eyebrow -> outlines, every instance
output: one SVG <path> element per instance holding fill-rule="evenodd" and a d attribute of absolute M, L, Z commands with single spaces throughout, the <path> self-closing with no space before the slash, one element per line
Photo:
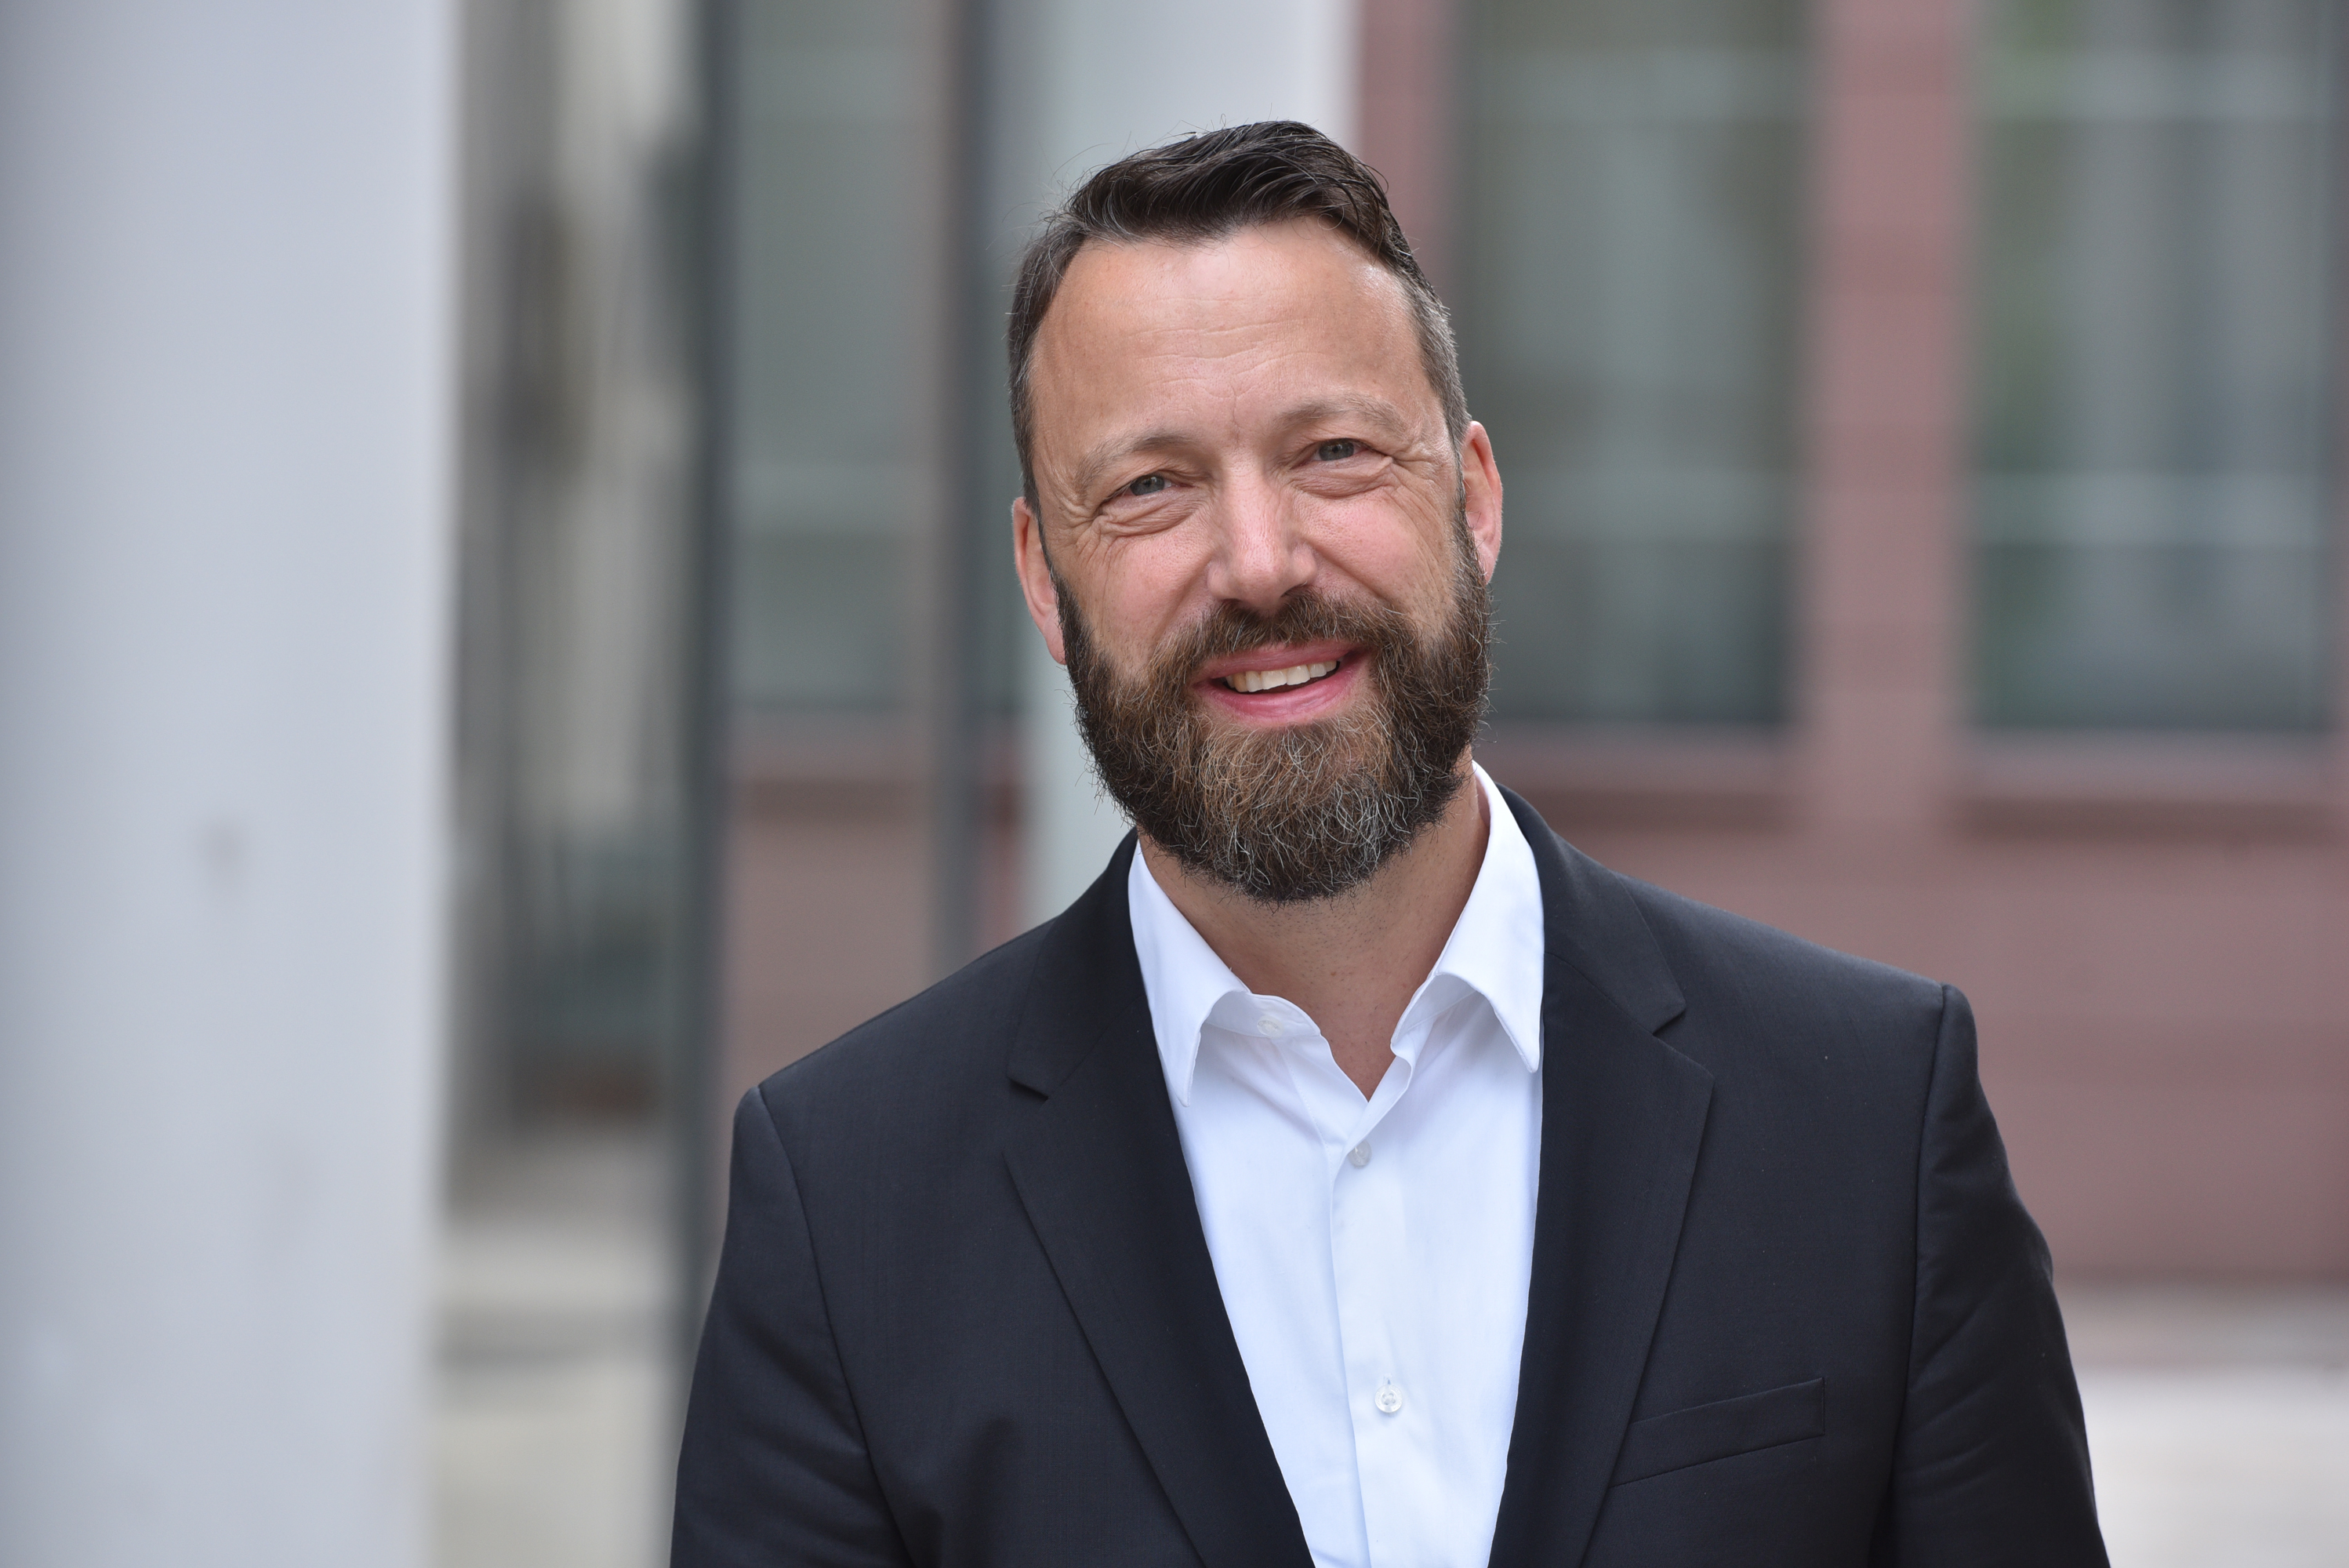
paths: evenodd
<path fill-rule="evenodd" d="M 1378 428 L 1396 436 L 1408 435 L 1410 427 L 1401 409 L 1383 398 L 1371 397 L 1344 397 L 1306 403 L 1290 409 L 1284 418 L 1284 426 L 1293 428 L 1336 420 L 1352 420 Z"/>
<path fill-rule="evenodd" d="M 1407 434 L 1410 428 L 1401 410 L 1382 397 L 1348 397 L 1312 400 L 1291 407 L 1278 418 L 1281 428 L 1289 429 L 1337 420 L 1354 420 L 1394 435 Z M 1177 451 L 1194 444 L 1194 438 L 1177 429 L 1163 428 L 1131 437 L 1113 437 L 1087 450 L 1075 468 L 1076 490 L 1081 495 L 1090 495 L 1105 472 L 1133 457 Z"/>

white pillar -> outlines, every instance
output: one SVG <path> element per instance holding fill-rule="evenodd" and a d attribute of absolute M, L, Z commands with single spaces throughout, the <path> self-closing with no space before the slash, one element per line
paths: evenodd
<path fill-rule="evenodd" d="M 15 1568 L 413 1568 L 426 1558 L 423 1427 L 429 1385 L 448 714 L 451 0 L 78 0 L 0 5 L 0 1561 Z"/>
<path fill-rule="evenodd" d="M 1120 5 L 1092 0 L 1009 0 L 1009 68 L 1032 79 L 1014 82 L 1001 98 L 1044 106 L 1022 129 L 1025 167 L 1009 181 L 1013 202 L 1034 212 L 1114 158 L 1188 131 L 1269 119 L 1303 119 L 1345 143 L 1353 132 L 1358 59 L 1356 0 L 1140 0 Z M 1028 655 L 1026 686 L 1026 889 L 1030 919 L 1055 915 L 1094 879 L 1127 824 L 1100 795 L 1074 726 L 1066 676 L 1037 640 Z"/>

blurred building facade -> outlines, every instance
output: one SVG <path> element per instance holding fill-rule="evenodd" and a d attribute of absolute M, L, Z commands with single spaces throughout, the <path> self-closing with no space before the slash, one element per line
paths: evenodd
<path fill-rule="evenodd" d="M 559 6 L 539 0 L 478 0 L 465 7 L 461 253 L 460 679 L 459 686 L 460 863 L 465 915 L 458 982 L 455 1101 L 460 1149 L 552 1115 L 632 1115 L 657 1102 L 687 1006 L 696 659 L 702 562 L 695 523 L 696 426 L 688 226 L 698 88 L 691 8 L 674 0 L 608 0 Z"/>
<path fill-rule="evenodd" d="M 1582 848 L 1628 873 L 1966 989 L 1982 1022 L 1984 1074 L 2023 1190 L 2068 1272 L 2310 1277 L 2349 1274 L 2349 764 L 2341 722 L 2342 7 L 2332 0 L 1357 0 L 1314 23 L 1350 67 L 1331 126 L 1379 169 L 1456 315 L 1472 409 L 1490 427 L 1509 490 L 1493 727 L 1478 755 Z M 1002 277 L 1041 204 L 1126 146 L 1044 146 L 1022 91 L 1057 14 L 1013 0 L 743 0 L 732 76 L 734 748 L 724 1086 L 730 1096 L 1022 926 L 1035 908 L 1020 735 L 1036 725 L 1004 512 L 1016 484 L 997 388 Z M 1133 145 L 1216 122 L 1170 116 Z"/>

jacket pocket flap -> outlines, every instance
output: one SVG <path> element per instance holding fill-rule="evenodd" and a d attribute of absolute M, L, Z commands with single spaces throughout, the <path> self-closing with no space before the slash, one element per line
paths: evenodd
<path fill-rule="evenodd" d="M 1824 1435 L 1824 1378 L 1814 1380 L 1671 1412 L 1634 1422 L 1627 1429 L 1612 1483 L 1618 1485 L 1710 1461 Z"/>

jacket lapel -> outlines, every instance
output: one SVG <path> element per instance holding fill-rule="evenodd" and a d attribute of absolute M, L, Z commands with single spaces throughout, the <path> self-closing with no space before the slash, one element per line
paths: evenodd
<path fill-rule="evenodd" d="M 1130 927 L 1125 889 L 1133 841 L 1130 836 L 1103 875 L 1053 926 L 1040 954 L 1010 1062 L 1010 1077 L 1037 1098 L 1006 1155 L 1019 1198 L 1112 1390 L 1201 1560 L 1207 1563 L 1306 1568 L 1310 1560 L 1299 1522 L 1260 1418 L 1214 1273 L 1164 1080 Z"/>
<path fill-rule="evenodd" d="M 1587 1547 L 1635 1399 L 1672 1264 L 1711 1097 L 1712 1075 L 1654 1036 L 1684 1008 L 1679 990 L 1638 908 L 1615 876 L 1563 843 L 1518 797 L 1507 796 L 1537 858 L 1546 921 L 1542 1145 L 1527 1317 L 1516 1412 L 1491 1559 L 1494 1565 L 1578 1563 Z"/>

